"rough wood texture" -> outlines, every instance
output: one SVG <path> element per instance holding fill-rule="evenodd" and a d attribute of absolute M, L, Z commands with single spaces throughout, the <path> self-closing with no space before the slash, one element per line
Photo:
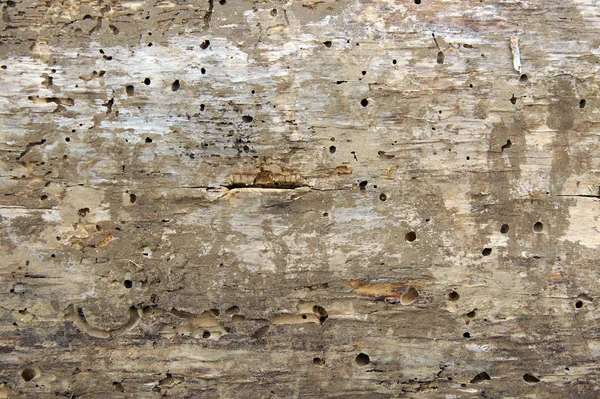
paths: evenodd
<path fill-rule="evenodd" d="M 0 398 L 476 398 L 595 398 L 600 387 L 597 362 L 600 354 L 597 299 L 600 292 L 598 85 L 600 32 L 599 1 L 332 1 L 49 1 L 3 1 L 0 28 L 1 235 L 0 240 Z"/>

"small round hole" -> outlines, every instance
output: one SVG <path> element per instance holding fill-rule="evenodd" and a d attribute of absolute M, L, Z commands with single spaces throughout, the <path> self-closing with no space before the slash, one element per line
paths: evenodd
<path fill-rule="evenodd" d="M 151 83 L 151 82 L 150 78 L 145 78 L 144 80 L 144 84 L 146 85 L 150 85 Z"/>
<path fill-rule="evenodd" d="M 527 373 L 523 375 L 523 380 L 529 383 L 536 383 L 540 381 L 540 379 L 531 374 Z"/>
<path fill-rule="evenodd" d="M 362 99 L 361 102 L 360 101 L 362 107 L 367 107 L 369 103 L 370 102 L 366 99 Z"/>
<path fill-rule="evenodd" d="M 124 286 L 129 289 L 132 288 L 132 284 L 133 285 L 131 280 L 125 280 L 124 282 Z"/>
<path fill-rule="evenodd" d="M 387 195 L 383 193 L 382 192 L 379 196 L 380 201 L 386 201 L 387 199 Z"/>
<path fill-rule="evenodd" d="M 251 123 L 253 121 L 253 117 L 248 115 L 244 115 L 242 118 L 243 122 L 246 123 Z"/>
<path fill-rule="evenodd" d="M 332 154 L 336 152 L 336 147 L 334 146 L 330 146 L 329 148 L 329 152 Z"/>
<path fill-rule="evenodd" d="M 536 232 L 542 232 L 544 227 L 542 222 L 536 222 L 533 226 L 533 231 Z"/>
<path fill-rule="evenodd" d="M 414 0 L 414 2 L 416 5 L 420 5 L 421 4 L 421 0 Z"/>
<path fill-rule="evenodd" d="M 202 336 L 205 340 L 206 339 L 210 338 L 211 334 L 209 331 L 204 331 Z"/>
<path fill-rule="evenodd" d="M 578 300 L 577 302 L 576 300 L 575 306 L 578 310 L 579 309 L 583 307 L 583 302 L 580 300 Z"/>
<path fill-rule="evenodd" d="M 470 338 L 470 334 L 469 332 L 465 332 L 464 334 L 463 332 L 463 337 L 466 338 Z"/>
<path fill-rule="evenodd" d="M 395 59 L 393 60 L 392 61 L 393 65 L 396 65 L 397 64 L 397 60 Z"/>
<path fill-rule="evenodd" d="M 153 141 L 150 137 L 146 137 L 145 140 L 146 143 L 152 143 Z"/>
<path fill-rule="evenodd" d="M 24 381 L 28 382 L 35 378 L 36 374 L 35 370 L 34 370 L 30 368 L 26 368 L 22 371 L 21 376 Z"/>
<path fill-rule="evenodd" d="M 584 108 L 586 105 L 586 101 L 585 99 L 581 99 L 579 103 L 579 107 L 582 108 Z"/>
<path fill-rule="evenodd" d="M 492 248 L 484 248 L 482 252 L 482 255 L 485 256 L 489 256 L 492 252 Z"/>
<path fill-rule="evenodd" d="M 321 358 L 317 357 L 315 357 L 314 359 L 313 357 L 313 362 L 315 365 L 322 366 L 325 364 L 325 360 Z"/>
<path fill-rule="evenodd" d="M 456 291 L 452 291 L 447 295 L 448 300 L 455 302 L 456 301 L 460 298 L 460 296 Z"/>
<path fill-rule="evenodd" d="M 524 83 L 528 81 L 528 76 L 526 74 L 522 74 L 522 76 L 521 74 L 519 80 Z"/>
<path fill-rule="evenodd" d="M 302 319 L 307 319 L 307 315 L 303 314 L 302 317 Z"/>
<path fill-rule="evenodd" d="M 355 360 L 358 365 L 360 366 L 364 366 L 369 364 L 370 363 L 370 359 L 368 355 L 363 353 L 361 353 L 357 355 Z"/>
<path fill-rule="evenodd" d="M 412 242 L 416 240 L 416 233 L 411 231 L 412 232 L 408 232 L 405 236 L 405 240 L 409 242 Z"/>
<path fill-rule="evenodd" d="M 175 80 L 172 84 L 171 88 L 173 92 L 174 91 L 175 91 L 179 90 L 180 86 L 180 82 L 179 80 Z"/>
<path fill-rule="evenodd" d="M 509 231 L 509 225 L 507 224 L 503 224 L 500 229 L 500 232 L 503 234 L 507 234 Z"/>
<path fill-rule="evenodd" d="M 129 199 L 130 199 L 130 203 L 132 203 L 132 204 L 136 202 L 137 198 L 138 197 L 134 194 L 130 194 Z"/>

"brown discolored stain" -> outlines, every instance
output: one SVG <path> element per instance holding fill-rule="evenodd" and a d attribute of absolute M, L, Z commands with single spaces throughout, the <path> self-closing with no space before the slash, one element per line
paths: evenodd
<path fill-rule="evenodd" d="M 336 174 L 343 174 L 341 175 L 352 174 L 353 172 L 353 170 L 351 166 L 347 165 L 342 165 L 335 167 Z"/>
<path fill-rule="evenodd" d="M 261 170 L 257 175 L 253 181 L 253 185 L 263 186 L 264 185 L 272 185 L 274 182 L 273 176 L 271 172 L 269 171 Z"/>
<path fill-rule="evenodd" d="M 534 118 L 521 114 L 512 114 L 502 123 L 494 123 L 489 133 L 487 151 L 486 150 L 487 173 L 473 174 L 469 180 L 470 189 L 468 195 L 473 209 L 487 209 L 487 211 L 474 213 L 476 223 L 482 225 L 489 222 L 490 215 L 496 215 L 498 223 L 503 223 L 506 219 L 501 215 L 506 211 L 489 203 L 500 204 L 510 202 L 513 197 L 514 187 L 518 186 L 522 175 L 522 165 L 527 163 L 526 159 L 528 154 L 527 149 L 526 135 L 545 123 L 541 118 Z M 485 249 L 487 243 L 482 236 L 478 236 L 479 244 Z M 488 214 L 493 208 L 494 212 Z"/>
<path fill-rule="evenodd" d="M 555 281 L 562 281 L 564 278 L 564 276 L 562 272 L 560 271 L 553 271 L 550 276 L 550 280 Z"/>
<path fill-rule="evenodd" d="M 548 110 L 547 126 L 555 131 L 552 146 L 551 189 L 555 192 L 559 193 L 567 179 L 572 174 L 570 157 L 569 152 L 570 138 L 574 124 L 575 117 L 574 113 L 577 102 L 577 97 L 574 91 L 573 85 L 570 80 L 565 78 L 561 79 L 557 79 L 556 83 L 551 87 L 550 92 L 554 98 Z"/>
<path fill-rule="evenodd" d="M 485 100 L 481 100 L 483 101 L 480 101 L 475 104 L 473 113 L 475 118 L 477 119 L 481 119 L 482 120 L 487 119 L 488 115 L 489 106 L 490 106 L 489 102 Z"/>
<path fill-rule="evenodd" d="M 555 84 L 551 87 L 550 92 L 553 96 L 552 102 L 549 107 L 547 123 L 548 127 L 564 133 L 566 131 L 573 128 L 575 115 L 574 114 L 575 109 L 574 104 L 577 104 L 577 97 L 574 92 L 572 83 L 566 79 L 558 79 Z"/>
<path fill-rule="evenodd" d="M 352 287 L 357 287 L 365 285 L 365 281 L 363 280 L 347 280 L 346 279 L 345 284 Z"/>
<path fill-rule="evenodd" d="M 110 234 L 106 234 L 102 240 L 95 246 L 98 247 L 103 247 L 107 245 L 113 238 L 114 237 Z"/>
<path fill-rule="evenodd" d="M 102 236 L 95 235 L 91 237 L 85 239 L 81 239 L 74 237 L 70 238 L 70 243 L 72 246 L 84 248 L 99 248 L 107 246 L 115 237 L 109 233 Z"/>
<path fill-rule="evenodd" d="M 226 187 L 230 189 L 241 188 L 275 188 L 288 189 L 306 186 L 305 180 L 296 172 L 285 168 L 277 164 L 270 164 L 266 165 L 261 165 L 258 171 L 247 171 L 229 176 L 230 183 Z"/>
<path fill-rule="evenodd" d="M 75 102 L 72 98 L 47 97 L 47 98 L 36 96 L 30 96 L 27 98 L 35 104 L 39 104 L 54 103 L 58 105 L 62 105 L 73 106 Z"/>
<path fill-rule="evenodd" d="M 411 285 L 415 285 L 414 282 L 410 283 L 366 283 L 361 280 L 350 280 L 345 282 L 347 285 L 355 287 L 352 292 L 358 295 L 371 297 L 376 300 L 382 300 L 388 298 L 404 298 L 404 304 L 411 304 L 418 296 L 418 291 Z"/>
<path fill-rule="evenodd" d="M 370 283 L 357 288 L 353 290 L 354 294 L 369 296 L 378 298 L 393 297 L 400 297 L 401 295 L 396 290 L 404 286 L 400 284 L 386 283 Z"/>

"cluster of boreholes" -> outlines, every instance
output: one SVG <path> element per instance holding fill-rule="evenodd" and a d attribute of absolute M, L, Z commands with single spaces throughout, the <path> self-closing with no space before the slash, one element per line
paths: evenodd
<path fill-rule="evenodd" d="M 355 356 L 355 362 L 359 367 L 363 367 L 371 364 L 371 359 L 369 355 L 362 352 Z M 482 371 L 474 376 L 469 382 L 472 384 L 479 384 L 485 381 L 491 380 L 491 376 L 485 371 Z M 542 380 L 531 373 L 525 373 L 522 377 L 523 380 L 528 383 L 533 384 L 540 382 Z M 324 366 L 326 363 L 325 359 L 318 357 L 313 357 L 313 363 L 318 366 Z M 448 381 L 452 381 L 452 377 L 448 377 Z M 461 384 L 462 387 L 466 387 L 466 384 Z"/>
<path fill-rule="evenodd" d="M 538 222 L 534 223 L 532 227 L 532 231 L 535 233 L 540 233 L 544 232 L 544 227 L 543 223 L 538 221 Z M 508 224 L 502 224 L 500 231 L 501 234 L 508 234 L 510 228 Z M 492 251 L 492 248 L 487 247 L 482 250 L 482 256 L 487 256 L 491 255 Z"/>
<path fill-rule="evenodd" d="M 22 379 L 27 382 L 36 377 L 35 369 L 27 368 L 21 372 Z M 368 355 L 361 353 L 356 356 L 356 363 L 360 366 L 364 366 L 370 364 L 370 359 Z M 486 380 L 490 380 L 490 376 L 485 371 L 476 375 L 471 381 L 471 383 L 478 383 Z M 536 383 L 540 381 L 538 378 L 528 373 L 522 376 L 526 382 L 532 383 Z M 585 294 L 581 294 L 575 304 L 578 309 L 583 307 L 583 300 L 590 300 Z M 536 222 L 532 228 L 535 233 L 539 233 L 543 232 L 544 227 L 542 222 Z M 405 234 L 405 241 L 412 242 L 416 240 L 416 233 L 412 231 Z M 451 291 L 448 295 L 448 300 L 453 301 L 457 301 L 460 296 L 456 291 Z M 171 85 L 172 92 L 180 89 L 180 82 L 177 78 Z M 133 84 L 126 87 L 126 92 L 128 96 L 133 96 L 135 92 Z M 507 234 L 509 230 L 508 224 L 502 224 L 500 231 L 503 234 Z M 492 248 L 484 248 L 482 252 L 482 256 L 489 256 L 492 252 Z M 249 123 L 253 121 L 253 117 L 245 115 L 242 119 L 245 123 Z M 314 363 L 318 365 L 324 365 L 325 361 L 320 358 L 314 358 Z M 366 107 L 370 104 L 367 98 L 360 101 L 361 106 Z M 378 198 L 382 201 L 387 201 L 387 195 L 382 192 Z M 126 288 L 132 288 L 132 282 L 129 280 L 125 280 L 124 284 Z M 203 49 L 207 48 L 210 42 L 205 41 L 200 45 Z M 580 108 L 584 108 L 586 104 L 586 100 L 582 99 L 579 104 Z M 143 82 L 146 86 L 151 84 L 150 78 L 145 78 Z M 332 154 L 336 152 L 336 146 L 330 146 L 329 150 Z M 135 195 L 131 193 L 131 202 L 135 203 Z M 462 335 L 468 339 L 471 335 L 467 332 Z M 526 81 L 527 77 L 523 74 L 520 81 Z M 146 137 L 146 143 L 151 143 L 152 139 Z M 331 42 L 325 42 L 326 47 L 331 47 Z M 361 189 L 366 186 L 366 182 L 361 182 Z M 415 0 L 415 4 L 420 4 L 421 0 Z M 516 102 L 514 95 L 510 102 Z M 201 73 L 205 74 L 205 69 L 202 68 Z M 66 142 L 71 141 L 67 137 Z"/>
<path fill-rule="evenodd" d="M 33 367 L 25 367 L 20 374 L 24 382 L 30 382 L 40 375 L 38 373 Z M 471 384 L 478 384 L 492 379 L 486 370 L 475 375 L 470 381 Z M 369 355 L 361 352 L 355 358 L 355 363 L 361 367 L 371 364 L 371 360 Z M 525 373 L 522 377 L 524 381 L 531 384 L 536 384 L 542 380 L 531 373 Z M 318 366 L 324 366 L 326 363 L 325 359 L 318 357 L 313 357 L 313 363 Z M 120 382 L 113 382 L 112 384 L 114 389 L 121 392 L 125 390 Z M 452 380 L 452 378 L 448 376 L 448 380 Z M 464 388 L 467 384 L 461 384 Z"/>
<path fill-rule="evenodd" d="M 544 232 L 544 224 L 539 221 L 533 224 L 532 229 L 533 233 L 540 233 Z M 416 240 L 416 234 L 413 230 L 405 235 L 405 241 L 412 242 Z M 500 228 L 500 234 L 508 234 L 510 228 L 508 224 L 502 224 Z M 369 181 L 359 181 L 358 186 L 361 191 L 365 191 Z M 492 252 L 492 248 L 486 247 L 482 251 L 482 256 L 489 256 Z M 387 201 L 388 197 L 386 193 L 380 193 L 379 197 L 380 201 L 384 202 Z M 336 146 L 330 146 L 330 153 L 335 153 L 336 149 Z M 377 185 L 373 185 L 374 188 L 377 188 Z M 510 139 L 507 143 L 509 143 L 510 145 Z M 429 219 L 425 220 L 429 222 Z"/>
<path fill-rule="evenodd" d="M 181 83 L 179 79 L 177 79 L 171 83 L 171 91 L 178 91 L 181 87 Z M 127 85 L 125 90 L 128 96 L 135 96 L 135 89 L 134 85 Z M 249 115 L 242 115 L 242 122 L 246 123 L 250 123 L 254 121 L 253 117 Z M 151 79 L 147 77 L 143 82 L 148 87 L 151 83 Z M 203 103 L 200 106 L 200 111 L 204 111 L 206 107 Z M 151 143 L 152 139 L 146 137 L 146 143 Z M 201 67 L 201 73 L 204 74 L 206 73 L 206 69 Z M 335 147 L 331 147 L 334 149 L 330 151 L 333 153 L 335 152 Z"/>

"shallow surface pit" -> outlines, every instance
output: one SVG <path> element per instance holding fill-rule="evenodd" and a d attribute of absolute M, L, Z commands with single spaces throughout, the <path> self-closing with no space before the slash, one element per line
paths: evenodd
<path fill-rule="evenodd" d="M 409 289 L 401 296 L 400 301 L 402 305 L 409 305 L 415 302 L 419 295 L 417 289 L 413 287 L 409 287 Z"/>

